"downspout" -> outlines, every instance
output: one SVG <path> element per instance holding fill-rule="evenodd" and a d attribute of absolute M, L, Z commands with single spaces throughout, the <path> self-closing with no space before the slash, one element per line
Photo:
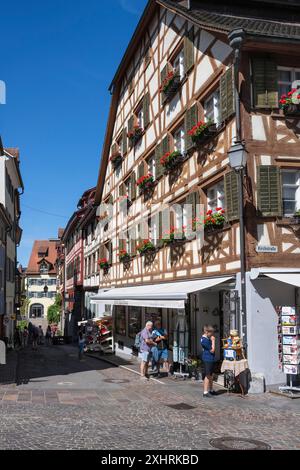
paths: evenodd
<path fill-rule="evenodd" d="M 239 212 L 240 238 L 240 251 L 241 273 L 241 301 L 240 322 L 240 326 L 245 350 L 247 355 L 248 344 L 247 325 L 247 309 L 246 286 L 246 256 L 244 206 L 244 192 L 243 185 L 245 174 L 245 169 L 238 170 Z M 228 34 L 229 44 L 234 50 L 234 92 L 236 121 L 236 144 L 242 143 L 241 105 L 240 92 L 240 82 L 239 77 L 241 58 L 241 48 L 245 38 L 245 33 L 243 29 L 238 28 L 233 30 Z"/>

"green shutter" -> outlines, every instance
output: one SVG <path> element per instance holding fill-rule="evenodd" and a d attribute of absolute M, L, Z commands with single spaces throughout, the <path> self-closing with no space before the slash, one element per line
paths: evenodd
<path fill-rule="evenodd" d="M 145 128 L 149 125 L 150 121 L 150 95 L 148 92 L 144 97 L 143 101 L 143 105 L 144 123 L 144 128 Z"/>
<path fill-rule="evenodd" d="M 112 154 L 113 155 L 114 155 L 119 151 L 119 147 L 117 143 L 114 143 L 112 146 L 111 150 Z"/>
<path fill-rule="evenodd" d="M 124 156 L 127 152 L 127 128 L 124 128 L 122 132 L 122 140 L 123 154 Z"/>
<path fill-rule="evenodd" d="M 193 141 L 191 137 L 188 133 L 192 128 L 198 121 L 198 107 L 196 102 L 191 108 L 186 111 L 185 118 L 185 146 L 186 150 L 189 150 L 192 146 L 193 148 Z"/>
<path fill-rule="evenodd" d="M 282 202 L 281 177 L 280 168 L 276 166 L 272 165 L 268 166 L 259 166 L 257 169 L 257 191 L 258 207 L 260 215 L 268 217 L 273 216 L 282 216 Z"/>
<path fill-rule="evenodd" d="M 120 238 L 121 232 L 119 235 L 119 243 L 118 241 L 119 248 L 119 252 L 125 248 L 125 240 L 122 238 Z"/>
<path fill-rule="evenodd" d="M 143 162 L 139 164 L 137 172 L 138 172 L 138 179 L 145 175 L 145 163 L 143 160 Z"/>
<path fill-rule="evenodd" d="M 105 246 L 103 245 L 101 245 L 99 251 L 99 258 L 102 259 L 106 257 L 106 255 Z"/>
<path fill-rule="evenodd" d="M 162 70 L 161 73 L 160 84 L 162 85 L 167 76 L 167 75 L 169 71 L 169 65 L 168 62 Z M 162 102 L 164 102 L 166 98 L 165 94 L 162 92 L 161 91 L 162 98 Z"/>
<path fill-rule="evenodd" d="M 228 221 L 232 221 L 239 218 L 239 206 L 238 175 L 234 170 L 224 175 L 225 205 L 226 203 L 226 216 Z"/>
<path fill-rule="evenodd" d="M 109 202 L 108 200 L 109 204 L 111 204 L 111 206 L 114 202 L 113 196 L 114 195 L 110 194 L 109 198 Z"/>
<path fill-rule="evenodd" d="M 125 187 L 124 183 L 121 183 L 119 187 L 119 195 L 120 197 L 125 195 Z"/>
<path fill-rule="evenodd" d="M 277 66 L 275 62 L 271 59 L 267 57 L 254 57 L 252 60 L 252 70 L 253 90 L 253 94 L 254 106 L 258 108 L 274 108 L 278 107 L 278 75 Z"/>
<path fill-rule="evenodd" d="M 131 116 L 128 122 L 128 133 L 132 132 L 134 128 L 134 123 L 135 117 L 133 116 L 135 115 Z"/>
<path fill-rule="evenodd" d="M 134 201 L 136 198 L 137 193 L 136 180 L 136 176 L 134 170 L 131 175 L 131 193 L 130 197 L 131 201 Z"/>
<path fill-rule="evenodd" d="M 201 204 L 200 203 L 200 196 L 198 191 L 194 191 L 196 192 L 190 193 L 187 195 L 185 203 L 192 206 L 192 217 L 193 219 L 196 217 L 197 213 L 196 208 L 197 210 L 197 205 Z"/>
<path fill-rule="evenodd" d="M 168 135 L 164 137 L 161 143 L 162 149 L 162 155 L 164 155 L 170 151 L 170 142 L 169 135 Z"/>
<path fill-rule="evenodd" d="M 162 156 L 162 142 L 156 146 L 155 151 L 155 157 L 156 173 L 156 177 L 157 179 L 164 174 L 164 169 L 160 161 L 160 160 Z"/>
<path fill-rule="evenodd" d="M 220 79 L 220 107 L 221 121 L 224 121 L 230 117 L 235 111 L 235 103 L 234 80 L 234 70 L 232 65 Z"/>
<path fill-rule="evenodd" d="M 185 69 L 185 73 L 188 73 L 190 70 L 194 65 L 194 28 L 192 27 L 190 31 L 186 33 L 184 40 L 184 57 Z"/>
<path fill-rule="evenodd" d="M 111 241 L 107 244 L 108 254 L 108 263 L 111 264 L 112 264 L 113 258 L 112 260 L 113 256 L 113 252 L 112 243 Z"/>

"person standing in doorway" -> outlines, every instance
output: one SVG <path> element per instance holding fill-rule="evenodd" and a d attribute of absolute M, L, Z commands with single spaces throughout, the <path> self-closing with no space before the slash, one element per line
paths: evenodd
<path fill-rule="evenodd" d="M 201 345 L 203 349 L 202 357 L 203 367 L 204 392 L 203 397 L 206 398 L 210 398 L 217 394 L 213 389 L 213 375 L 215 360 L 215 345 L 214 328 L 210 325 L 206 325 L 203 330 L 203 334 L 201 338 Z"/>
<path fill-rule="evenodd" d="M 151 351 L 153 346 L 157 345 L 156 344 L 152 338 L 153 323 L 150 321 L 148 321 L 145 326 L 145 327 L 141 332 L 141 339 L 140 352 L 142 353 L 141 372 L 141 378 L 145 380 L 146 379 L 148 379 L 148 372 L 149 362 L 151 359 L 152 355 Z"/>

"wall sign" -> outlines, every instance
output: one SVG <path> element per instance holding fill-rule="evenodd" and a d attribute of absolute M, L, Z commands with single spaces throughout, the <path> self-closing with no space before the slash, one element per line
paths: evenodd
<path fill-rule="evenodd" d="M 256 248 L 256 252 L 261 253 L 277 253 L 278 251 L 278 246 L 264 245 L 257 245 Z"/>

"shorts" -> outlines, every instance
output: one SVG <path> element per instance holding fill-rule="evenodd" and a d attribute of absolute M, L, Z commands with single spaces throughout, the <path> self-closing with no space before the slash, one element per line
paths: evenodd
<path fill-rule="evenodd" d="M 168 361 L 168 350 L 167 348 L 163 349 L 160 349 L 154 348 L 153 353 L 153 360 L 156 362 L 164 361 Z"/>
<path fill-rule="evenodd" d="M 149 351 L 142 351 L 141 353 L 141 357 L 143 362 L 148 363 L 150 360 L 152 356 L 151 352 Z"/>
<path fill-rule="evenodd" d="M 215 363 L 213 362 L 203 362 L 202 374 L 202 378 L 208 377 L 212 375 L 214 372 Z"/>

